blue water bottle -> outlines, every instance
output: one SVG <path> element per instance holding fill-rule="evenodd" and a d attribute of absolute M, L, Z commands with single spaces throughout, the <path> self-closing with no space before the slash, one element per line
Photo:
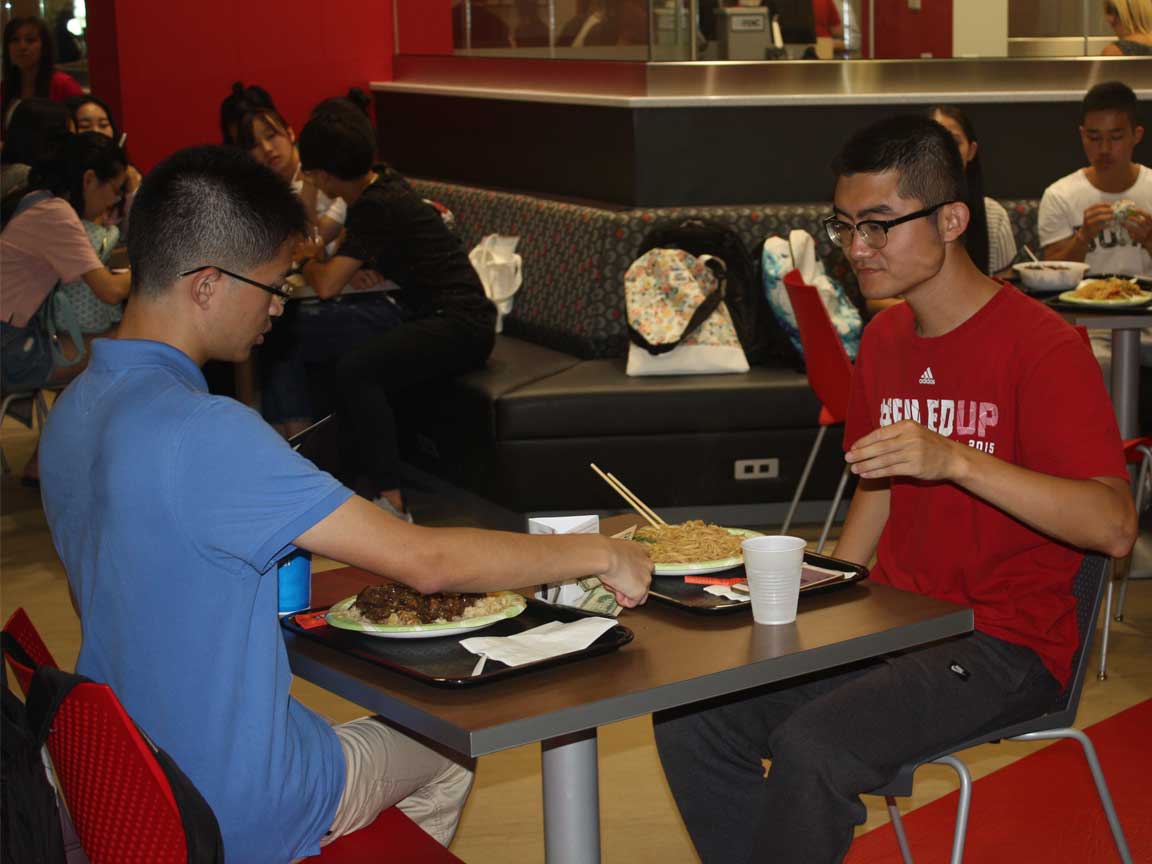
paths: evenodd
<path fill-rule="evenodd" d="M 283 616 L 309 608 L 311 604 L 311 553 L 302 549 L 298 549 L 278 563 L 278 615 Z"/>

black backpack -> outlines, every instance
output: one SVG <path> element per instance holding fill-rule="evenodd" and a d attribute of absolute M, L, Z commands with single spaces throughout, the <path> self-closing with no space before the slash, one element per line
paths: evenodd
<path fill-rule="evenodd" d="M 712 255 L 725 263 L 726 277 L 724 298 L 745 354 L 752 365 L 784 365 L 796 367 L 797 359 L 785 335 L 766 304 L 757 274 L 756 264 L 736 232 L 720 224 L 694 219 L 659 224 L 645 235 L 636 258 L 655 248 L 672 248 L 684 250 L 695 256 Z"/>
<path fill-rule="evenodd" d="M 145 732 L 137 727 L 152 752 L 168 781 L 183 824 L 189 864 L 223 864 L 224 858 L 223 845 L 218 823 L 212 810 L 191 781 L 164 750 L 156 746 Z M 34 675 L 27 699 L 27 718 L 30 730 L 42 741 L 46 739 L 53 719 L 68 693 L 77 685 L 91 682 L 86 677 L 47 666 L 40 666 Z"/>
<path fill-rule="evenodd" d="M 66 857 L 56 794 L 47 777 L 41 755 L 43 737 L 33 730 L 28 723 L 26 707 L 9 689 L 5 666 L 0 659 L 0 679 L 2 683 L 2 727 L 0 731 L 0 747 L 3 751 L 0 766 L 0 859 L 5 864 L 64 864 Z M 36 666 L 15 641 L 5 632 L 4 650 L 29 667 Z"/>

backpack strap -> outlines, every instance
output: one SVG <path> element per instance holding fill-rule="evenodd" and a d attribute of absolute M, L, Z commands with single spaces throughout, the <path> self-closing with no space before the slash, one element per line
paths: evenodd
<path fill-rule="evenodd" d="M 26 702 L 28 725 L 36 739 L 38 747 L 45 743 L 52 722 L 61 704 L 74 687 L 82 683 L 91 683 L 90 679 L 49 666 L 39 666 L 34 674 Z"/>

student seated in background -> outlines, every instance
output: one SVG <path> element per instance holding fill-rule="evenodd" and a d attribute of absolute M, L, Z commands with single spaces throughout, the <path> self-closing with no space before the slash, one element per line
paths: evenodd
<path fill-rule="evenodd" d="M 1045 260 L 1085 261 L 1089 266 L 1089 273 L 1135 276 L 1152 274 L 1152 169 L 1133 161 L 1134 148 L 1143 138 L 1144 128 L 1138 121 L 1136 95 L 1126 84 L 1117 81 L 1098 84 L 1087 93 L 1081 107 L 1080 137 L 1088 165 L 1050 184 L 1040 202 L 1038 218 L 1039 237 Z M 1152 361 L 1147 330 L 1142 336 L 1142 365 L 1140 377 L 1140 428 L 1152 429 Z M 1094 352 L 1104 370 L 1105 380 L 1111 381 L 1111 331 L 1094 329 L 1089 331 Z"/>
<path fill-rule="evenodd" d="M 47 98 L 58 103 L 84 92 L 79 83 L 68 74 L 55 69 L 55 56 L 50 31 L 43 19 L 34 16 L 11 18 L 3 30 L 3 75 L 0 79 L 0 123 L 6 131 L 12 109 L 21 100 L 34 97 Z"/>
<path fill-rule="evenodd" d="M 3 363 L 0 369 L 5 391 L 24 390 L 69 380 L 83 367 L 78 361 L 66 366 L 54 361 L 48 334 L 37 314 L 57 283 L 83 283 L 68 289 L 73 295 L 109 306 L 117 306 L 127 297 L 131 280 L 127 273 L 111 273 L 104 265 L 83 221 L 87 216 L 97 219 L 120 199 L 125 177 L 125 159 L 114 142 L 94 133 L 67 137 L 58 151 L 34 165 L 29 176 L 29 188 L 19 208 L 0 232 L 0 257 L 4 276 L 0 288 L 0 326 L 3 330 Z M 84 351 L 64 331 L 59 334 L 59 347 L 66 360 L 80 358 Z M 93 235 L 104 235 L 98 227 Z"/>
<path fill-rule="evenodd" d="M 852 135 L 834 163 L 836 181 L 830 230 L 846 253 L 866 299 L 904 298 L 866 327 L 856 365 L 845 435 L 846 459 L 859 480 L 835 555 L 867 566 L 876 554 L 872 580 L 974 608 L 976 632 L 869 663 L 655 716 L 657 747 L 676 802 L 704 863 L 826 864 L 842 860 L 867 811 L 859 796 L 888 783 L 904 763 L 929 756 L 984 730 L 1046 711 L 1069 681 L 1078 632 L 1072 581 L 1086 549 L 1122 557 L 1135 542 L 1136 520 L 1115 419 L 1094 360 L 1076 331 L 1049 308 L 980 272 L 962 241 L 969 222 L 960 154 L 945 128 L 923 116 L 884 118 Z"/>
<path fill-rule="evenodd" d="M 1132 161 L 1134 147 L 1143 139 L 1144 129 L 1137 120 L 1137 100 L 1134 91 L 1120 81 L 1098 84 L 1086 94 L 1081 111 L 1080 138 L 1089 164 L 1052 183 L 1044 192 L 1039 209 L 1039 236 L 1045 258 L 1053 260 L 1087 261 L 1091 272 L 1135 275 L 1152 273 L 1152 169 Z"/>
<path fill-rule="evenodd" d="M 135 721 L 170 754 L 201 792 L 219 821 L 227 860 L 249 864 L 285 862 L 318 853 L 323 843 L 371 823 L 383 808 L 397 805 L 444 845 L 451 840 L 472 781 L 472 771 L 371 717 L 334 727 L 290 696 L 292 677 L 277 615 L 277 562 L 300 547 L 429 592 L 513 588 L 597 573 L 627 607 L 646 598 L 652 564 L 642 545 L 589 535 L 542 537 L 467 529 L 417 527 L 388 516 L 300 456 L 252 410 L 232 399 L 209 395 L 200 367 L 210 358 L 242 363 L 282 311 L 283 286 L 296 244 L 309 232 L 307 213 L 284 179 L 234 148 L 202 147 L 178 152 L 148 173 L 136 197 L 129 246 L 134 288 L 116 339 L 97 340 L 89 366 L 60 396 L 43 431 L 43 501 L 53 540 L 65 567 L 83 629 L 77 672 L 110 685 Z"/>
<path fill-rule="evenodd" d="M 325 408 L 323 395 L 310 393 L 309 381 L 312 370 L 327 368 L 350 346 L 368 335 L 393 327 L 401 320 L 395 306 L 383 296 L 358 295 L 337 303 L 321 303 L 305 285 L 299 284 L 286 308 L 284 319 L 258 352 L 262 414 L 284 437 L 291 437 L 318 419 L 316 407 Z M 221 129 L 226 143 L 244 149 L 258 162 L 267 166 L 288 182 L 303 202 L 312 227 L 312 236 L 325 245 L 324 252 L 337 249 L 347 208 L 343 200 L 330 198 L 303 177 L 294 129 L 278 111 L 268 91 L 257 85 L 245 86 L 236 81 L 229 96 L 221 104 Z"/>
<path fill-rule="evenodd" d="M 125 159 L 129 158 L 125 149 L 126 133 L 122 132 L 113 119 L 108 105 L 92 93 L 70 98 L 66 104 L 72 115 L 75 131 L 79 133 L 89 131 L 98 133 L 112 139 L 125 153 Z M 133 198 L 141 180 L 140 172 L 128 160 L 123 197 L 116 210 L 109 214 L 106 223 L 123 227 Z"/>
<path fill-rule="evenodd" d="M 403 517 L 407 517 L 399 480 L 400 461 L 395 420 L 390 403 L 395 393 L 483 367 L 494 344 L 496 313 L 458 237 L 446 227 L 438 211 L 424 200 L 390 166 L 375 162 L 375 132 L 364 113 L 347 100 L 326 100 L 300 132 L 299 146 L 303 171 L 327 196 L 344 198 L 348 205 L 345 239 L 329 261 L 301 260 L 301 275 L 321 299 L 337 297 L 360 268 L 369 268 L 400 286 L 397 299 L 403 319 L 397 326 L 349 346 L 324 381 L 336 395 L 343 454 L 350 463 L 356 492 Z"/>
<path fill-rule="evenodd" d="M 1139 56 L 1152 54 L 1152 0 L 1107 0 L 1104 5 L 1105 18 L 1117 37 L 1117 41 L 1105 47 L 1101 54 L 1108 56 Z"/>
<path fill-rule="evenodd" d="M 301 171 L 295 131 L 279 112 L 267 90 L 257 85 L 244 86 L 241 82 L 234 82 L 229 96 L 222 102 L 220 111 L 223 143 L 243 148 L 257 161 L 270 167 L 286 180 L 301 198 L 311 221 L 323 243 L 328 244 L 335 240 L 342 230 L 346 211 L 346 204 L 341 199 L 330 199 L 308 182 Z"/>

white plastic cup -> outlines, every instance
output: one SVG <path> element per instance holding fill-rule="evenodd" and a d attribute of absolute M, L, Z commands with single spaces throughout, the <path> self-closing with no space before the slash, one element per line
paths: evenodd
<path fill-rule="evenodd" d="M 758 624 L 787 624 L 795 621 L 806 541 L 801 538 L 782 535 L 750 537 L 741 543 L 754 621 Z"/>

